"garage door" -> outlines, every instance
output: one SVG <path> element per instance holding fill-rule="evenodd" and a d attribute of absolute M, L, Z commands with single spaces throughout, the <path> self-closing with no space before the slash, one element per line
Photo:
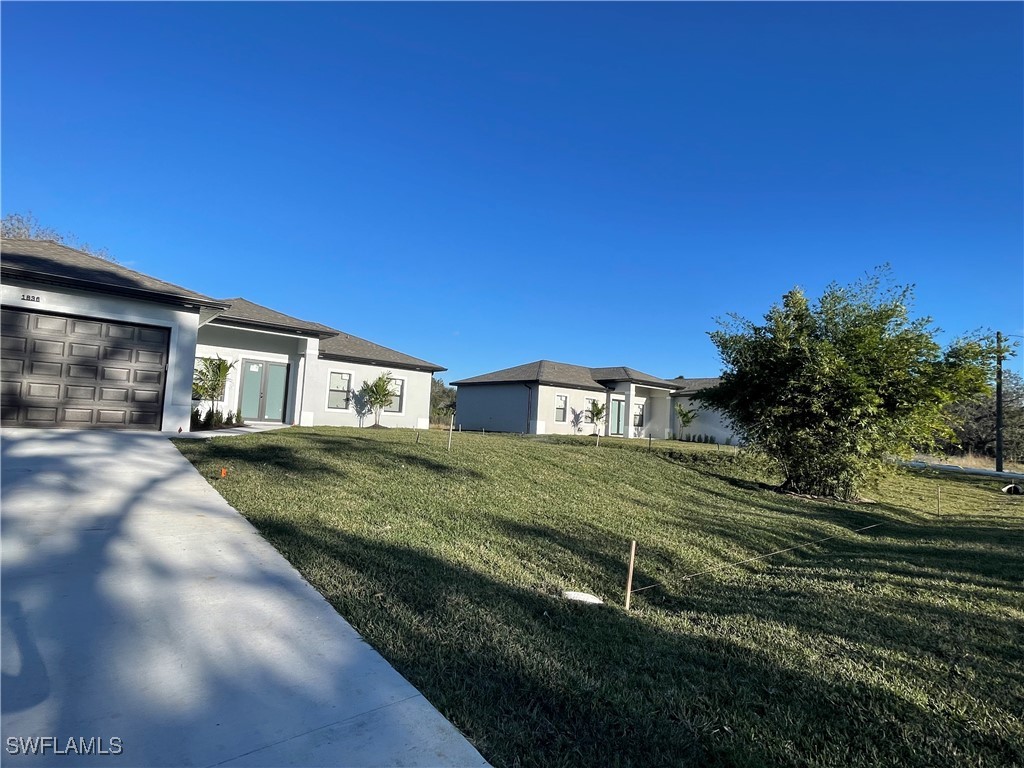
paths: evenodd
<path fill-rule="evenodd" d="M 4 426 L 38 427 L 97 428 L 160 430 L 168 354 L 169 329 L 86 318 L 2 308 L 2 347 L 0 351 L 0 420 Z"/>

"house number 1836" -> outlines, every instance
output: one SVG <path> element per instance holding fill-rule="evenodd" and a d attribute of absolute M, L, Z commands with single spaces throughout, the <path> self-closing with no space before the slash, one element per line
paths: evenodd
<path fill-rule="evenodd" d="M 21 299 L 25 301 L 37 302 L 41 302 L 41 297 L 37 295 L 27 294 L 22 294 Z"/>

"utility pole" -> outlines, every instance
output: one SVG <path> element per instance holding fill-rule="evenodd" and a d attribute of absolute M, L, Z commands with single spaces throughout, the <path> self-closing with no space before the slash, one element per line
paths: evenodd
<path fill-rule="evenodd" d="M 1003 353 L 1001 332 L 997 331 L 996 336 L 996 436 L 996 472 L 1003 472 L 1003 413 L 1002 390 L 1002 367 Z"/>

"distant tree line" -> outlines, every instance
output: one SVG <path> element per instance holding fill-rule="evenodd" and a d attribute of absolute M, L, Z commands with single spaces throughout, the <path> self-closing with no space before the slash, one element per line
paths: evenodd
<path fill-rule="evenodd" d="M 83 251 L 97 257 L 114 262 L 118 261 L 104 248 L 96 248 L 80 240 L 77 236 L 60 232 L 52 228 L 42 225 L 30 210 L 27 214 L 11 213 L 3 217 L 0 232 L 0 236 L 5 239 L 24 239 L 46 241 L 50 241 Z"/>
<path fill-rule="evenodd" d="M 434 377 L 431 381 L 430 416 L 431 423 L 440 424 L 447 424 L 455 408 L 456 398 L 456 388 L 446 385 L 442 379 Z"/>

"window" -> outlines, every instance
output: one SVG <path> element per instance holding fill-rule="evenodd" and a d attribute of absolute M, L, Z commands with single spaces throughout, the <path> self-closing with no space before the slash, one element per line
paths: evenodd
<path fill-rule="evenodd" d="M 389 404 L 383 410 L 388 413 L 402 413 L 404 404 L 404 386 L 405 382 L 403 379 L 391 378 L 390 382 L 392 390 L 396 393 L 394 397 Z"/>
<path fill-rule="evenodd" d="M 327 408 L 332 409 L 341 409 L 346 410 L 350 408 L 351 394 L 351 374 L 347 373 L 343 373 L 331 372 L 329 378 L 329 386 Z"/>
<path fill-rule="evenodd" d="M 636 405 L 635 411 L 633 419 L 633 427 L 640 427 L 644 426 L 644 404 L 641 403 Z"/>
<path fill-rule="evenodd" d="M 555 422 L 565 422 L 567 415 L 567 395 L 555 395 Z"/>
<path fill-rule="evenodd" d="M 597 401 L 593 398 L 585 398 L 584 422 L 588 424 L 592 424 L 594 420 L 592 414 L 592 407 Z"/>

